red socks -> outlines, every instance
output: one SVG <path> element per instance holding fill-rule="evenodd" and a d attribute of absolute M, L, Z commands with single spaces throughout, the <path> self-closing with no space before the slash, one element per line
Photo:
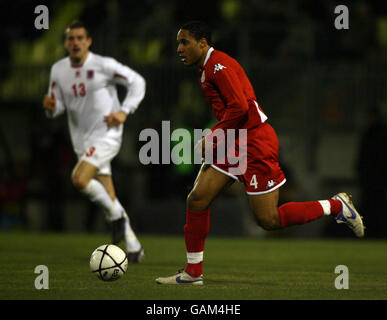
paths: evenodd
<path fill-rule="evenodd" d="M 197 212 L 187 209 L 186 214 L 186 223 L 184 227 L 186 249 L 187 251 L 187 258 L 188 262 L 185 271 L 194 277 L 199 277 L 202 273 L 202 269 L 203 253 L 205 241 L 207 235 L 209 231 L 210 223 L 209 216 L 210 210 L 208 209 L 204 211 Z"/>
<path fill-rule="evenodd" d="M 299 202 L 290 202 L 283 205 L 278 208 L 281 224 L 283 228 L 294 225 L 300 225 L 316 219 L 320 217 L 325 214 L 328 215 L 336 216 L 340 213 L 342 209 L 342 205 L 340 201 L 331 199 L 323 201 L 328 205 L 326 206 L 319 202 L 321 201 Z"/>
<path fill-rule="evenodd" d="M 342 210 L 342 205 L 341 201 L 332 199 L 330 199 L 328 200 L 331 206 L 331 215 L 337 217 L 340 213 Z"/>
<path fill-rule="evenodd" d="M 210 211 L 209 209 L 197 212 L 187 209 L 186 212 L 186 223 L 184 227 L 185 242 L 187 254 L 187 264 L 185 270 L 188 273 L 193 277 L 199 277 L 202 273 L 203 254 L 206 237 L 209 231 L 210 225 L 209 215 Z M 329 199 L 329 200 L 302 202 L 290 202 L 282 205 L 278 209 L 281 225 L 283 228 L 295 225 L 300 225 L 316 219 L 325 214 L 328 215 L 337 216 L 342 210 L 342 203 L 338 200 Z"/>

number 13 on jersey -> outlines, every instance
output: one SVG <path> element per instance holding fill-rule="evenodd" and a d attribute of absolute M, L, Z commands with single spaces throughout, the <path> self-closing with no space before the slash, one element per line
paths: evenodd
<path fill-rule="evenodd" d="M 74 94 L 75 97 L 79 97 L 77 96 L 84 97 L 86 94 L 86 87 L 84 83 L 79 83 L 77 87 L 77 84 L 74 84 L 72 87 Z"/>

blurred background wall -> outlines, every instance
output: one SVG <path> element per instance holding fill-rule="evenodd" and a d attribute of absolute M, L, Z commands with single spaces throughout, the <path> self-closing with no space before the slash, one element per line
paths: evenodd
<path fill-rule="evenodd" d="M 200 168 L 196 165 L 140 165 L 138 151 L 144 143 L 137 138 L 143 128 L 154 128 L 161 133 L 161 120 L 171 120 L 171 131 L 177 128 L 205 128 L 215 123 L 210 108 L 205 102 L 197 82 L 197 70 L 184 68 L 177 57 L 176 35 L 181 23 L 198 19 L 206 21 L 214 30 L 214 47 L 235 57 L 245 69 L 254 87 L 259 102 L 279 136 L 281 161 L 289 182 L 281 189 L 281 202 L 326 199 L 343 190 L 353 194 L 355 203 L 364 216 L 370 237 L 387 237 L 386 165 L 387 161 L 387 131 L 385 122 L 387 115 L 387 9 L 382 1 L 328 1 L 284 0 L 280 1 L 240 0 L 185 1 L 181 0 L 105 1 L 44 1 L 49 10 L 49 30 L 36 30 L 34 8 L 44 2 L 26 1 L 5 1 L 0 4 L 1 19 L 0 82 L 0 228 L 2 232 L 17 230 L 72 232 L 108 232 L 102 212 L 77 193 L 71 184 L 70 175 L 76 160 L 70 145 L 66 117 L 50 120 L 45 118 L 41 104 L 48 85 L 50 66 L 66 54 L 63 47 L 64 28 L 74 19 L 80 19 L 89 25 L 93 41 L 91 50 L 99 54 L 111 56 L 141 73 L 147 81 L 146 97 L 135 114 L 127 119 L 121 153 L 113 160 L 113 174 L 119 198 L 128 211 L 137 233 L 182 234 L 185 220 L 185 199 Z M 249 210 L 242 184 L 235 184 L 212 205 L 211 235 L 262 236 L 336 237 L 351 235 L 330 219 L 321 219 L 308 225 L 269 233 L 256 226 Z M 349 8 L 349 30 L 337 30 L 334 26 L 334 7 L 343 3 Z"/>

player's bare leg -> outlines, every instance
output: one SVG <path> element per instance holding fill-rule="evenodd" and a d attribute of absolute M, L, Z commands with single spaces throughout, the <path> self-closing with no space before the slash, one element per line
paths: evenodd
<path fill-rule="evenodd" d="M 208 209 L 213 200 L 225 189 L 235 182 L 235 180 L 224 174 L 216 170 L 207 164 L 203 164 L 195 180 L 193 188 L 189 194 L 187 198 L 187 209 L 195 211 L 202 211 Z"/>
<path fill-rule="evenodd" d="M 79 191 L 88 196 L 91 201 L 95 202 L 103 208 L 109 221 L 113 221 L 123 217 L 123 213 L 119 210 L 115 210 L 114 203 L 116 200 L 116 196 L 114 186 L 110 175 L 98 175 L 99 168 L 86 161 L 79 161 L 79 162 L 74 169 L 72 175 L 72 181 L 74 185 Z"/>
<path fill-rule="evenodd" d="M 325 215 L 330 215 L 334 217 L 338 223 L 346 223 L 354 232 L 357 237 L 364 237 L 364 228 L 362 220 L 349 197 L 346 193 L 340 193 L 329 200 L 325 200 L 302 202 L 289 202 L 278 207 L 279 188 L 269 193 L 258 195 L 248 195 L 250 206 L 255 215 L 258 224 L 266 230 L 274 230 L 296 225 L 301 225 L 319 218 Z"/>
<path fill-rule="evenodd" d="M 74 168 L 72 174 L 72 182 L 75 187 L 80 191 L 86 188 L 91 179 L 93 179 L 96 175 L 98 171 L 98 168 L 90 163 L 85 161 L 79 161 L 75 167 Z"/>
<path fill-rule="evenodd" d="M 108 221 L 113 221 L 123 217 L 121 210 L 116 209 L 114 203 L 116 199 L 113 185 L 110 176 L 105 176 L 97 175 L 99 169 L 89 162 L 81 160 L 75 167 L 72 173 L 72 181 L 75 187 L 89 198 L 93 202 L 94 202 L 104 209 Z"/>
<path fill-rule="evenodd" d="M 113 201 L 116 199 L 116 194 L 113 182 L 112 177 L 111 175 L 103 175 L 99 174 L 95 176 L 95 179 L 99 181 L 104 187 L 106 191 L 110 197 Z"/>
<path fill-rule="evenodd" d="M 139 262 L 144 258 L 144 253 L 142 248 L 130 225 L 129 219 L 124 209 L 116 196 L 115 190 L 111 175 L 106 175 L 98 174 L 99 169 L 92 164 L 86 161 L 79 161 L 72 173 L 72 181 L 75 187 L 92 201 L 102 207 L 106 215 L 106 219 L 112 223 L 112 243 L 116 244 L 125 239 L 126 246 L 128 253 L 128 261 L 130 257 L 131 262 Z"/>
<path fill-rule="evenodd" d="M 208 233 L 210 224 L 209 215 L 209 207 L 213 200 L 226 188 L 234 182 L 232 178 L 214 169 L 209 164 L 203 164 L 196 179 L 192 190 L 187 197 L 186 222 L 184 229 L 187 254 L 187 264 L 185 269 L 180 271 L 175 275 L 168 277 L 162 277 L 155 279 L 158 284 L 192 284 L 197 285 L 203 284 L 202 269 L 203 255 L 205 240 Z"/>
<path fill-rule="evenodd" d="M 263 229 L 268 230 L 273 230 L 282 228 L 280 218 L 278 211 L 279 188 L 271 192 L 260 195 L 249 195 L 248 198 L 250 206 L 255 216 L 257 222 Z"/>

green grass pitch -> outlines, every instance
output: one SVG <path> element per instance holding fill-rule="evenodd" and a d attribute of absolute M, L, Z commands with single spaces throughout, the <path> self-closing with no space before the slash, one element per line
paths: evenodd
<path fill-rule="evenodd" d="M 95 248 L 109 241 L 109 234 L 68 234 L 2 233 L 0 235 L 0 247 L 1 251 L 0 300 L 39 300 L 43 299 L 64 300 L 95 300 L 99 299 L 130 300 L 283 300 L 293 299 L 318 300 L 346 299 L 387 300 L 387 241 L 381 241 L 362 239 L 333 239 L 325 240 L 270 238 L 259 239 L 249 238 L 226 238 L 208 237 L 206 244 L 204 267 L 205 286 L 163 286 L 155 283 L 155 278 L 172 274 L 185 265 L 185 249 L 183 236 L 140 236 L 148 257 L 142 264 L 130 265 L 124 277 L 114 282 L 103 282 L 89 271 L 89 258 Z M 40 275 L 33 272 L 38 265 L 46 265 L 49 271 L 49 289 L 36 290 L 34 279 Z M 349 271 L 349 289 L 335 289 L 335 279 L 340 275 L 334 272 L 337 265 L 346 265 Z"/>

